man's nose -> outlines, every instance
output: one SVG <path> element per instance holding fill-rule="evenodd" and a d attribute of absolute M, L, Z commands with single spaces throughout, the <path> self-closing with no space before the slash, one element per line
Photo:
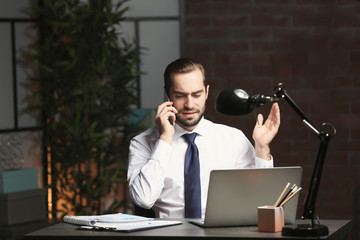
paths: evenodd
<path fill-rule="evenodd" d="M 192 108 L 193 106 L 193 100 L 191 96 L 188 96 L 186 99 L 185 106 L 188 108 Z"/>

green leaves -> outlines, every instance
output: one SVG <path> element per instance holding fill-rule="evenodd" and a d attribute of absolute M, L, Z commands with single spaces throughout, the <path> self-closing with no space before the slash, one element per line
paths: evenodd
<path fill-rule="evenodd" d="M 118 1 L 114 6 L 111 0 L 91 0 L 87 2 L 76 0 L 59 1 L 43 0 L 42 5 L 27 10 L 29 15 L 38 16 L 39 20 L 36 25 L 39 32 L 39 41 L 29 46 L 30 52 L 23 55 L 26 60 L 33 61 L 39 69 L 40 77 L 29 76 L 33 82 L 38 82 L 40 87 L 33 95 L 39 97 L 41 104 L 30 106 L 31 110 L 40 110 L 43 114 L 43 130 L 44 152 L 51 148 L 51 163 L 53 198 L 65 203 L 58 205 L 57 211 L 65 214 L 71 212 L 78 214 L 101 214 L 107 212 L 119 211 L 118 207 L 128 206 L 125 194 L 120 199 L 114 198 L 108 209 L 102 208 L 105 197 L 111 194 L 117 197 L 122 185 L 126 185 L 126 171 L 128 144 L 130 131 L 126 121 L 129 113 L 129 106 L 136 103 L 136 78 L 139 74 L 137 70 L 139 58 L 135 43 L 120 39 L 115 27 L 120 25 L 127 7 L 123 7 L 124 1 Z"/>

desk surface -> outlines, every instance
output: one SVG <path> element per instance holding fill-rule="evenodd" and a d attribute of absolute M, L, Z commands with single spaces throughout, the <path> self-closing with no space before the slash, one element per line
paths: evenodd
<path fill-rule="evenodd" d="M 77 239 L 79 240 L 84 239 L 88 240 L 117 238 L 136 239 L 146 239 L 146 240 L 163 238 L 164 239 L 200 239 L 198 238 L 204 239 L 211 238 L 212 240 L 219 239 L 280 239 L 301 239 L 282 236 L 281 233 L 272 233 L 258 232 L 257 226 L 239 227 L 204 228 L 196 226 L 190 223 L 185 219 L 180 219 L 184 224 L 179 225 L 153 229 L 127 233 L 109 231 L 87 230 L 79 230 L 77 226 L 65 223 L 60 223 L 25 235 L 25 240 L 44 239 Z M 322 220 L 320 224 L 328 226 L 330 234 L 327 236 L 319 238 L 321 239 L 346 239 L 349 234 L 351 226 L 351 220 Z M 305 223 L 301 220 L 298 220 L 297 223 Z M 308 239 L 319 239 L 317 238 L 305 238 Z"/>

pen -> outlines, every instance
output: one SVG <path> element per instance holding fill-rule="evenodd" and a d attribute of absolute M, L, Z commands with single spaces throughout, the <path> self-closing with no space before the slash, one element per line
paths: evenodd
<path fill-rule="evenodd" d="M 274 205 L 276 208 L 279 203 L 281 198 L 282 198 L 290 184 L 291 183 L 287 183 L 287 184 L 278 198 L 275 204 Z"/>

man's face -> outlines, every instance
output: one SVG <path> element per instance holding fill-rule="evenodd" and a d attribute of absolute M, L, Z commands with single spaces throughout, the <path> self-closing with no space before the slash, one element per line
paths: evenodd
<path fill-rule="evenodd" d="M 170 98 L 173 103 L 173 106 L 178 110 L 178 114 L 176 116 L 176 122 L 182 126 L 185 130 L 191 131 L 195 128 L 200 120 L 204 114 L 205 110 L 205 105 L 208 94 L 209 86 L 204 87 L 202 72 L 198 69 L 188 73 L 172 74 L 172 85 L 170 89 Z"/>

